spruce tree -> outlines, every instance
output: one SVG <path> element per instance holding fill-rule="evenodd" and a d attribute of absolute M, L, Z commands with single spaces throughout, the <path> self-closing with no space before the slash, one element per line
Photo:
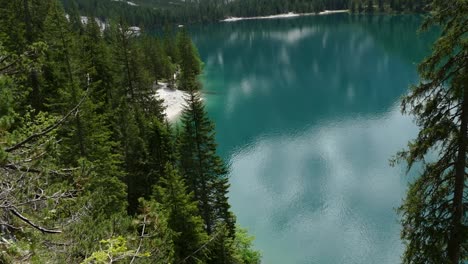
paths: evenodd
<path fill-rule="evenodd" d="M 189 193 L 182 178 L 172 165 L 167 163 L 165 169 L 165 175 L 160 179 L 159 183 L 155 188 L 155 199 L 161 203 L 163 208 L 168 212 L 169 226 L 177 235 L 173 238 L 175 250 L 175 258 L 176 262 L 185 263 L 199 263 L 206 258 L 206 250 L 199 250 L 204 244 L 208 242 L 208 237 L 203 228 L 203 221 L 198 213 L 197 202 L 193 200 L 193 193 Z"/>
<path fill-rule="evenodd" d="M 201 72 L 201 62 L 199 57 L 198 52 L 193 44 L 187 31 L 184 29 L 178 33 L 177 38 L 177 44 L 179 56 L 180 73 L 179 82 L 179 89 L 185 90 L 189 90 L 195 87 L 192 83 L 197 77 Z"/>
<path fill-rule="evenodd" d="M 174 140 L 171 129 L 170 125 L 161 123 L 157 118 L 153 118 L 152 122 L 149 124 L 148 135 L 148 144 L 150 172 L 146 180 L 145 184 L 147 188 L 150 188 L 149 192 L 152 193 L 152 186 L 156 184 L 160 178 L 164 175 L 166 168 L 166 164 L 169 163 L 174 164 L 176 158 L 174 146 Z"/>
<path fill-rule="evenodd" d="M 403 112 L 413 114 L 421 129 L 416 139 L 409 143 L 408 150 L 398 153 L 398 158 L 406 160 L 410 169 L 416 162 L 422 162 L 423 169 L 421 174 L 410 186 L 408 193 L 400 210 L 403 225 L 402 236 L 406 243 L 406 250 L 403 259 L 404 263 L 448 263 L 455 264 L 464 263 L 468 257 L 466 248 L 467 242 L 467 215 L 465 210 L 468 203 L 466 195 L 468 128 L 468 47 L 466 43 L 466 31 L 468 6 L 465 0 L 448 1 L 434 0 L 431 7 L 432 13 L 423 25 L 424 30 L 435 24 L 442 28 L 441 37 L 434 43 L 433 53 L 419 65 L 419 72 L 422 79 L 421 83 L 413 87 L 402 103 Z M 435 159 L 428 158 L 433 152 L 437 155 Z"/>
<path fill-rule="evenodd" d="M 179 151 L 181 158 L 180 164 L 182 174 L 186 180 L 189 190 L 194 192 L 195 198 L 199 203 L 200 214 L 204 220 L 208 234 L 212 234 L 215 227 L 218 223 L 227 223 L 231 229 L 235 224 L 229 211 L 229 205 L 227 202 L 226 191 L 228 187 L 226 178 L 227 170 L 226 166 L 220 157 L 216 154 L 216 147 L 214 126 L 208 117 L 198 91 L 198 85 L 193 80 L 186 102 L 187 106 L 182 115 L 182 121 L 183 129 L 180 136 L 180 144 Z"/>
<path fill-rule="evenodd" d="M 97 111 L 101 114 L 106 114 L 111 115 L 116 106 L 118 99 L 118 92 L 116 82 L 116 71 L 112 64 L 112 56 L 110 49 L 101 33 L 101 29 L 94 18 L 90 18 L 88 22 L 84 27 L 84 31 L 80 44 L 80 55 L 84 64 L 79 67 L 83 70 L 79 73 L 85 78 L 81 78 L 85 82 L 81 85 L 88 85 L 88 81 L 92 87 L 93 85 L 93 93 L 89 96 L 98 107 Z"/>

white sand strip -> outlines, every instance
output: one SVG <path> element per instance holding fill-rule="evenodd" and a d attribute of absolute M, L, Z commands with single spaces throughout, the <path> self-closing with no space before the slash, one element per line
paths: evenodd
<path fill-rule="evenodd" d="M 158 83 L 158 87 L 161 87 L 156 91 L 156 95 L 163 100 L 163 104 L 165 108 L 165 113 L 169 122 L 175 122 L 182 112 L 185 104 L 185 98 L 187 93 L 176 89 L 170 89 L 166 83 Z"/>
<path fill-rule="evenodd" d="M 273 15 L 267 16 L 247 17 L 230 17 L 222 20 L 219 22 L 234 22 L 244 20 L 268 19 L 272 19 L 287 18 L 302 16 L 321 15 L 325 15 L 339 13 L 346 13 L 350 11 L 348 10 L 326 10 L 319 13 L 295 13 L 291 12 L 284 14 Z"/>

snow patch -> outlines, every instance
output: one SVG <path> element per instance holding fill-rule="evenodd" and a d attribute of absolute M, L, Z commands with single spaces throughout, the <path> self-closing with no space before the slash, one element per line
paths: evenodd
<path fill-rule="evenodd" d="M 291 12 L 283 14 L 274 15 L 266 16 L 246 17 L 229 17 L 225 19 L 221 20 L 221 22 L 234 22 L 242 20 L 246 20 L 267 19 L 274 19 L 287 18 L 291 18 L 300 16 L 321 15 L 325 15 L 339 13 L 346 13 L 350 11 L 346 10 L 326 10 L 319 13 L 297 13 Z"/>
<path fill-rule="evenodd" d="M 139 5 L 135 3 L 130 1 L 118 0 L 113 0 L 111 1 L 118 2 L 122 2 L 126 3 L 131 6 L 137 6 Z"/>
<path fill-rule="evenodd" d="M 126 32 L 127 35 L 130 36 L 140 36 L 141 34 L 141 28 L 136 26 L 131 26 L 130 28 L 129 26 Z"/>
<path fill-rule="evenodd" d="M 107 27 L 107 23 L 103 21 L 98 18 L 95 18 L 95 20 L 99 27 L 102 33 Z M 80 18 L 81 22 L 83 25 L 87 25 L 89 21 L 89 18 L 85 16 L 81 16 Z"/>

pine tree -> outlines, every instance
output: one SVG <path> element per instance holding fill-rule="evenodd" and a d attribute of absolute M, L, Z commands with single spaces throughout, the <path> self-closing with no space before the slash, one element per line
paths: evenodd
<path fill-rule="evenodd" d="M 467 215 L 464 211 L 468 202 L 466 195 L 468 116 L 468 49 L 466 43 L 466 14 L 468 10 L 466 1 L 452 1 L 434 0 L 431 7 L 433 11 L 422 27 L 426 29 L 432 25 L 442 26 L 442 34 L 433 47 L 433 53 L 420 64 L 419 72 L 423 81 L 412 88 L 411 92 L 403 99 L 402 106 L 403 112 L 413 114 L 421 129 L 416 139 L 409 143 L 408 150 L 399 153 L 398 158 L 406 160 L 410 169 L 416 162 L 423 161 L 423 173 L 411 184 L 406 198 L 400 209 L 403 224 L 402 237 L 406 242 L 406 250 L 403 259 L 404 263 L 463 263 L 468 257 L 466 249 L 467 237 Z M 439 153 L 435 161 L 426 161 L 426 157 L 434 152 Z"/>
<path fill-rule="evenodd" d="M 180 136 L 181 171 L 186 181 L 190 191 L 194 192 L 195 198 L 199 203 L 200 214 L 204 220 L 208 234 L 212 234 L 215 227 L 218 223 L 225 223 L 232 227 L 234 226 L 234 222 L 229 211 L 229 206 L 227 202 L 226 191 L 228 189 L 226 177 L 227 169 L 224 163 L 216 152 L 216 147 L 214 127 L 213 123 L 208 118 L 203 103 L 197 91 L 197 84 L 192 82 L 191 88 L 186 103 L 187 107 L 183 112 L 182 116 L 183 130 Z"/>
<path fill-rule="evenodd" d="M 143 42 L 143 48 L 146 55 L 145 59 L 145 63 L 151 71 L 152 76 L 155 81 L 163 79 L 166 80 L 173 80 L 173 75 L 175 71 L 175 66 L 171 63 L 170 59 L 167 55 L 160 41 L 152 37 L 146 37 Z"/>
<path fill-rule="evenodd" d="M 152 188 L 165 173 L 167 163 L 175 164 L 175 158 L 174 140 L 171 129 L 169 124 L 162 124 L 157 118 L 153 118 L 153 121 L 149 124 L 148 135 L 149 167 L 150 165 L 151 170 L 144 184 L 147 188 L 146 193 L 152 193 Z"/>
<path fill-rule="evenodd" d="M 138 236 L 137 243 L 134 243 L 134 248 L 140 248 L 139 252 L 146 256 L 141 263 L 146 263 L 150 264 L 155 263 L 175 263 L 175 253 L 174 241 L 177 237 L 177 233 L 172 230 L 170 226 L 171 222 L 169 212 L 165 209 L 163 205 L 153 200 L 146 200 L 140 197 L 139 202 L 139 215 L 138 213 L 136 224 L 138 224 L 137 232 Z"/>
<path fill-rule="evenodd" d="M 53 81 L 62 83 L 63 88 L 57 91 L 60 96 L 60 103 L 56 104 L 58 111 L 64 112 L 80 104 L 80 112 L 75 115 L 73 120 L 65 125 L 60 133 L 64 136 L 60 157 L 62 164 L 72 166 L 79 166 L 79 160 L 84 159 L 92 163 L 99 165 L 95 171 L 97 176 L 91 178 L 89 182 L 96 185 L 91 185 L 90 188 L 99 188 L 101 191 L 109 193 L 104 195 L 108 199 L 115 195 L 115 204 L 106 209 L 108 213 L 112 211 L 119 212 L 125 204 L 121 199 L 125 194 L 125 189 L 119 179 L 124 174 L 119 170 L 120 156 L 112 153 L 117 144 L 111 140 L 111 132 L 105 120 L 107 115 L 98 112 L 100 102 L 93 102 L 91 98 L 102 82 L 90 79 L 91 68 L 88 63 L 79 64 L 74 61 L 78 55 L 77 40 L 71 31 L 63 13 L 58 6 L 52 6 L 46 34 L 53 34 L 59 38 L 55 40 L 51 35 L 50 40 L 51 46 L 55 46 L 62 52 L 60 57 L 55 57 L 53 66 L 56 74 Z M 103 202 L 98 206 L 108 207 Z M 61 69 L 65 74 L 61 76 Z"/>
<path fill-rule="evenodd" d="M 195 87 L 192 83 L 197 77 L 201 72 L 201 62 L 199 57 L 198 52 L 193 44 L 187 31 L 184 29 L 178 33 L 177 38 L 177 44 L 179 56 L 180 73 L 179 84 L 179 89 L 184 90 L 189 90 Z"/>
<path fill-rule="evenodd" d="M 157 118 L 161 123 L 165 119 L 161 101 L 154 97 L 150 72 L 144 62 L 144 50 L 136 43 L 138 39 L 135 35 L 127 30 L 123 21 L 119 25 L 112 29 L 113 33 L 112 45 L 115 47 L 114 54 L 116 70 L 120 75 L 116 81 L 119 88 L 116 94 L 116 109 L 114 117 L 114 125 L 117 137 L 121 144 L 124 155 L 126 175 L 126 183 L 128 187 L 128 201 L 129 205 L 128 212 L 135 214 L 138 206 L 138 198 L 143 197 L 148 198 L 151 193 L 150 186 L 146 185 L 151 177 L 150 157 L 148 151 L 148 137 L 150 129 L 148 126 L 153 118 Z"/>
<path fill-rule="evenodd" d="M 189 193 L 183 179 L 173 167 L 168 162 L 165 169 L 165 175 L 161 178 L 159 183 L 155 188 L 155 197 L 162 205 L 164 209 L 168 212 L 169 220 L 169 227 L 178 234 L 174 237 L 175 255 L 176 262 L 191 263 L 197 263 L 206 258 L 206 251 L 201 250 L 197 252 L 204 244 L 208 242 L 208 238 L 203 228 L 203 222 L 198 213 L 197 203 L 193 199 L 193 193 Z"/>
<path fill-rule="evenodd" d="M 82 70 L 80 73 L 83 77 L 82 80 L 86 83 L 82 83 L 82 85 L 88 85 L 93 86 L 93 93 L 89 95 L 92 100 L 98 107 L 97 111 L 101 114 L 107 114 L 112 115 L 112 112 L 116 107 L 118 99 L 118 90 L 116 89 L 115 70 L 112 66 L 112 59 L 110 50 L 101 33 L 101 29 L 94 18 L 90 18 L 87 24 L 85 25 L 83 35 L 81 39 L 80 55 L 84 64 L 80 65 Z"/>

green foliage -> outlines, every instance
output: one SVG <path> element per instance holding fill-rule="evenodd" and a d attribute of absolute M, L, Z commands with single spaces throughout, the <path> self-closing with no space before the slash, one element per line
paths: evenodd
<path fill-rule="evenodd" d="M 449 1 L 434 0 L 431 7 L 433 11 L 424 24 L 424 29 L 434 25 L 442 27 L 441 37 L 434 43 L 433 53 L 418 66 L 422 82 L 412 87 L 410 94 L 403 98 L 402 107 L 403 112 L 414 115 L 417 123 L 421 129 L 416 139 L 408 144 L 408 149 L 399 153 L 396 158 L 406 161 L 409 169 L 418 162 L 422 162 L 422 173 L 410 186 L 407 196 L 399 210 L 402 216 L 403 231 L 401 235 L 407 245 L 403 259 L 403 263 L 463 263 L 468 258 L 466 228 L 467 224 L 466 203 L 466 184 L 468 128 L 468 74 L 466 62 L 468 61 L 467 22 L 468 3 L 463 0 Z M 426 158 L 434 153 L 438 156 L 434 159 Z"/>
<path fill-rule="evenodd" d="M 7 157 L 7 153 L 4 151 L 3 147 L 7 142 L 7 130 L 13 125 L 15 113 L 13 109 L 13 98 L 10 86 L 12 81 L 7 78 L 2 76 L 0 78 L 0 146 L 3 146 L 0 150 L 0 164 L 4 163 Z"/>
<path fill-rule="evenodd" d="M 145 200 L 141 197 L 139 200 L 140 205 L 139 214 L 134 222 L 138 226 L 137 230 L 138 236 L 134 241 L 135 247 L 141 249 L 137 252 L 148 252 L 149 254 L 148 260 L 141 263 L 174 263 L 174 251 L 175 249 L 173 241 L 177 234 L 168 226 L 171 224 L 170 217 L 168 213 L 161 204 L 153 200 Z"/>
<path fill-rule="evenodd" d="M 228 17 L 241 17 L 264 16 L 291 12 L 302 13 L 320 12 L 326 10 L 340 10 L 349 9 L 354 12 L 359 5 L 363 7 L 360 12 L 372 12 L 374 9 L 369 0 L 273 0 L 266 1 L 262 0 L 239 0 L 235 1 L 215 0 L 183 1 L 155 0 L 133 0 L 139 6 L 129 6 L 125 1 L 97 0 L 77 0 L 79 11 L 83 14 L 92 17 L 98 17 L 102 19 L 112 19 L 117 20 L 123 17 L 128 22 L 133 25 L 143 26 L 148 29 L 160 29 L 169 25 L 215 22 Z M 420 12 L 427 11 L 426 6 L 430 1 L 426 0 L 375 0 L 372 4 L 378 4 L 379 12 Z M 75 8 L 72 0 L 63 0 L 68 14 L 73 14 Z"/>
<path fill-rule="evenodd" d="M 236 228 L 236 234 L 232 244 L 235 253 L 234 257 L 236 261 L 234 263 L 251 264 L 259 264 L 261 261 L 261 256 L 260 252 L 253 250 L 253 243 L 254 237 L 249 235 L 246 229 L 240 228 L 238 225 Z"/>
<path fill-rule="evenodd" d="M 127 246 L 127 242 L 125 238 L 119 235 L 118 237 L 100 241 L 102 247 L 106 247 L 103 250 L 95 252 L 88 258 L 83 261 L 82 264 L 105 264 L 118 262 L 125 259 L 130 259 L 134 257 L 142 258 L 143 257 L 148 257 L 151 255 L 148 253 L 138 253 L 134 250 L 129 250 Z"/>
<path fill-rule="evenodd" d="M 45 263 L 110 263 L 114 262 L 153 263 L 172 263 L 179 260 L 188 263 L 212 263 L 221 256 L 221 249 L 228 250 L 231 261 L 237 250 L 231 246 L 234 238 L 234 219 L 227 200 L 228 182 L 226 176 L 227 170 L 222 160 L 216 154 L 213 126 L 206 116 L 200 101 L 195 107 L 196 127 L 205 134 L 194 137 L 186 133 L 183 140 L 178 139 L 165 119 L 161 101 L 155 98 L 153 84 L 157 79 L 175 83 L 174 74 L 179 71 L 180 86 L 190 90 L 199 89 L 196 79 L 201 72 L 201 63 L 195 47 L 186 32 L 180 32 L 176 38 L 172 33 L 159 39 L 131 33 L 123 16 L 109 25 L 103 33 L 93 17 L 83 24 L 79 12 L 84 5 L 67 2 L 68 17 L 57 1 L 0 0 L 0 132 L 0 238 L 0 262 Z M 175 167 L 192 161 L 181 156 L 180 150 L 193 150 L 196 143 L 208 151 L 200 157 L 205 160 L 201 164 L 204 189 L 199 186 L 186 186 L 184 180 L 194 181 L 199 176 L 197 167 L 184 167 L 184 175 L 180 176 Z M 209 236 L 204 228 L 207 221 L 216 231 L 222 226 L 224 231 Z M 209 216 L 206 222 L 200 215 L 202 207 Z M 183 149 L 176 146 L 178 141 L 183 141 Z"/>
<path fill-rule="evenodd" d="M 193 84 L 197 77 L 201 72 L 201 61 L 199 57 L 198 53 L 189 36 L 187 31 L 184 29 L 177 34 L 177 39 L 176 43 L 178 50 L 179 59 L 178 63 L 180 66 L 179 89 L 187 91 L 196 87 Z"/>
<path fill-rule="evenodd" d="M 155 188 L 155 199 L 158 200 L 169 215 L 169 227 L 177 233 L 174 239 L 175 258 L 176 262 L 197 263 L 201 263 L 206 257 L 206 252 L 201 250 L 194 254 L 203 244 L 207 242 L 208 237 L 203 228 L 203 221 L 199 215 L 196 201 L 193 201 L 193 193 L 188 192 L 183 179 L 173 167 L 173 166 L 167 163 L 165 171 L 165 176 L 161 178 L 159 183 Z M 185 260 L 186 256 L 190 258 Z"/>
<path fill-rule="evenodd" d="M 233 235 L 235 221 L 230 213 L 226 195 L 228 184 L 225 179 L 227 172 L 227 167 L 216 152 L 216 147 L 214 125 L 208 118 L 202 101 L 199 94 L 192 88 L 186 100 L 187 108 L 183 110 L 182 119 L 183 129 L 180 136 L 180 144 L 179 149 L 181 157 L 181 170 L 190 191 L 194 191 L 195 199 L 199 201 L 199 207 L 200 213 L 205 223 L 208 234 L 211 234 L 216 224 L 220 221 L 226 224 Z M 196 87 L 193 80 L 191 87 Z"/>

